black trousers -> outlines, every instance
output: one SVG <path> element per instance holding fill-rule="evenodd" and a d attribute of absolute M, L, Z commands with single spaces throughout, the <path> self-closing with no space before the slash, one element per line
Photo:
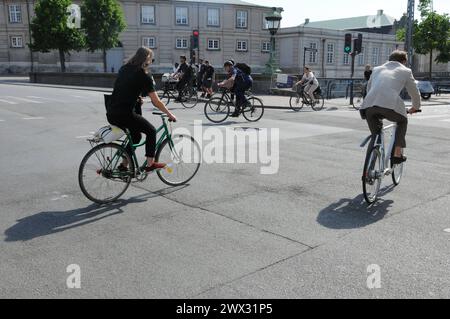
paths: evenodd
<path fill-rule="evenodd" d="M 366 109 L 366 116 L 369 127 L 372 134 L 376 134 L 380 133 L 383 127 L 383 119 L 386 119 L 392 122 L 397 122 L 397 127 L 395 139 L 395 147 L 406 148 L 406 136 L 408 123 L 408 119 L 404 116 L 390 109 L 375 106 Z"/>
<path fill-rule="evenodd" d="M 141 115 L 134 113 L 129 114 L 107 114 L 107 119 L 110 124 L 121 128 L 122 129 L 128 129 L 131 135 L 133 144 L 137 144 L 141 141 L 142 137 L 141 133 L 145 134 L 147 139 L 146 142 L 146 157 L 154 158 L 156 151 L 156 130 L 154 126 L 143 117 Z M 132 153 L 131 145 L 127 145 L 127 150 L 131 155 Z"/>

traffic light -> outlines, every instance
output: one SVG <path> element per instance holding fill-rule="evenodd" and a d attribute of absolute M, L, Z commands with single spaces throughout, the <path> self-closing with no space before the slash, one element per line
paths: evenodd
<path fill-rule="evenodd" d="M 199 30 L 193 30 L 192 43 L 192 49 L 198 49 L 199 47 Z"/>
<path fill-rule="evenodd" d="M 360 32 L 357 39 L 355 39 L 354 46 L 354 52 L 356 55 L 361 53 L 362 52 L 362 48 L 363 36 Z"/>
<path fill-rule="evenodd" d="M 348 33 L 346 34 L 345 35 L 345 39 L 344 52 L 348 54 L 350 54 L 352 51 L 352 34 Z"/>

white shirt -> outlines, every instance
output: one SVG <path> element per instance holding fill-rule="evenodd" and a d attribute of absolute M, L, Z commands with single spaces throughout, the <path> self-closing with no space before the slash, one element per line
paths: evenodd
<path fill-rule="evenodd" d="M 374 68 L 372 75 L 368 83 L 367 90 L 368 92 L 361 108 L 364 109 L 376 106 L 391 109 L 400 114 L 406 117 L 407 115 L 404 102 L 399 95 L 405 87 L 412 99 L 412 103 L 414 107 L 419 109 L 421 105 L 420 93 L 418 89 L 413 75 L 411 69 L 398 62 L 391 61 L 384 64 L 384 65 Z"/>
<path fill-rule="evenodd" d="M 319 83 L 317 79 L 313 73 L 311 72 L 308 74 L 304 74 L 302 79 L 303 83 L 304 83 L 310 84 L 311 81 L 313 81 L 313 85 L 319 85 Z"/>

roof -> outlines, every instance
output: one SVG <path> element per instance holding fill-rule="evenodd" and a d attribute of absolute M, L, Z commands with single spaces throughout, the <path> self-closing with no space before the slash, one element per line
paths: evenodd
<path fill-rule="evenodd" d="M 237 5 L 246 6 L 258 7 L 265 8 L 269 8 L 269 7 L 256 4 L 244 1 L 238 0 L 177 0 L 175 1 L 185 2 L 202 3 L 221 4 Z"/>
<path fill-rule="evenodd" d="M 306 22 L 300 26 L 306 27 L 326 29 L 341 30 L 349 30 L 373 28 L 380 28 L 386 26 L 392 26 L 395 20 L 394 18 L 385 14 L 380 10 L 377 15 L 373 15 L 356 17 L 339 19 L 327 20 L 323 21 L 311 22 Z"/>

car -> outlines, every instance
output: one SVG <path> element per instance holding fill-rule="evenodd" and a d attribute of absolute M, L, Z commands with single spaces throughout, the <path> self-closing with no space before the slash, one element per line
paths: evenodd
<path fill-rule="evenodd" d="M 432 97 L 430 96 L 435 93 L 432 83 L 429 81 L 416 81 L 417 88 L 419 89 L 421 95 L 424 100 L 428 100 Z"/>

